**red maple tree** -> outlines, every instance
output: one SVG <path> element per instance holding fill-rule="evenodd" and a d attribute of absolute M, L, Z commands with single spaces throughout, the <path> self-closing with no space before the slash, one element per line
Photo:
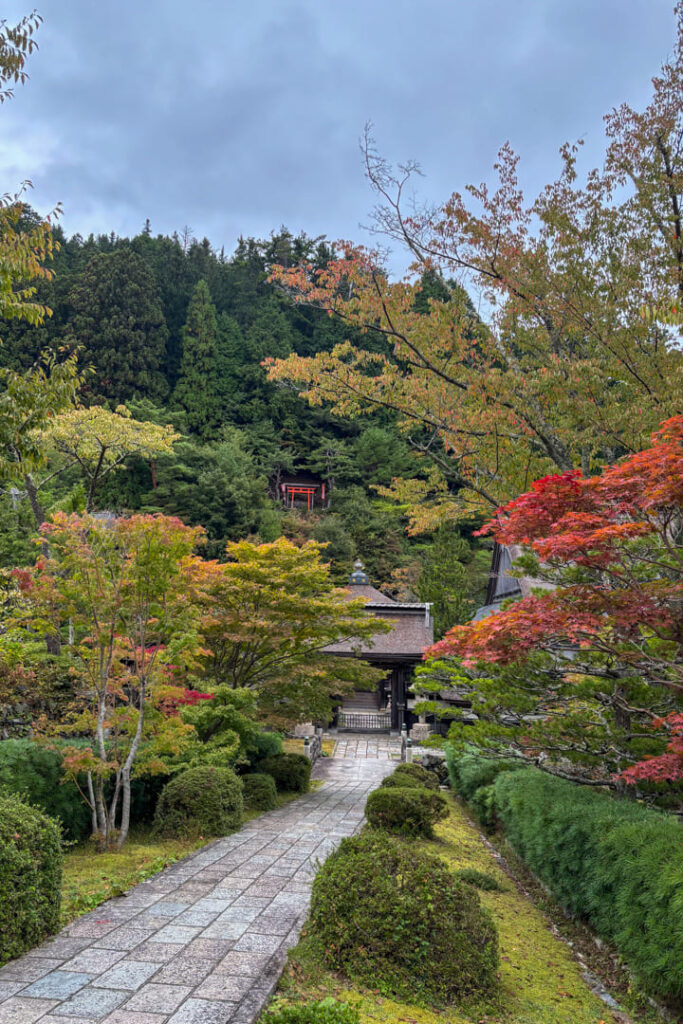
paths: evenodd
<path fill-rule="evenodd" d="M 607 468 L 601 475 L 583 479 L 576 471 L 545 477 L 534 484 L 532 490 L 501 508 L 479 533 L 492 535 L 499 544 L 521 546 L 523 553 L 515 564 L 515 570 L 553 588 L 523 598 L 498 613 L 453 629 L 427 653 L 430 658 L 456 655 L 466 666 L 495 663 L 506 665 L 521 661 L 540 651 L 551 654 L 555 665 L 563 665 L 567 674 L 601 676 L 613 682 L 622 722 L 637 721 L 641 736 L 643 724 L 642 708 L 631 707 L 620 682 L 633 677 L 644 683 L 668 705 L 668 713 L 645 712 L 646 728 L 671 739 L 666 752 L 624 770 L 624 781 L 683 779 L 683 716 L 676 712 L 683 690 L 683 456 L 683 415 L 667 420 L 653 436 L 651 447 Z"/>

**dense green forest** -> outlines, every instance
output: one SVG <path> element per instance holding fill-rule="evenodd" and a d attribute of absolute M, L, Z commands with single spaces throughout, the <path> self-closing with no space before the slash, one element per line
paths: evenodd
<path fill-rule="evenodd" d="M 62 357 L 75 351 L 84 378 L 80 403 L 115 408 L 124 403 L 136 420 L 171 426 L 181 435 L 172 452 L 152 461 L 134 455 L 99 484 L 93 508 L 116 512 L 159 511 L 205 527 L 208 537 L 205 554 L 221 558 L 227 541 L 250 537 L 269 542 L 283 534 L 298 541 L 311 538 L 327 544 L 326 552 L 341 583 L 356 556 L 363 560 L 374 582 L 396 597 L 433 601 L 439 633 L 454 622 L 466 620 L 481 599 L 489 554 L 471 543 L 474 525 L 442 526 L 435 535 L 408 536 L 403 508 L 376 492 L 395 478 L 424 478 L 428 467 L 385 409 L 358 420 L 339 419 L 323 407 L 312 407 L 290 386 L 268 382 L 261 362 L 267 357 L 308 356 L 327 351 L 347 337 L 366 348 L 382 344 L 313 308 L 294 305 L 268 278 L 271 266 L 306 262 L 322 268 L 335 254 L 324 238 L 295 237 L 283 227 L 265 240 L 240 239 L 232 256 L 184 233 L 153 237 L 149 223 L 132 239 L 108 235 L 67 238 L 57 226 L 52 279 L 38 282 L 38 299 L 53 311 L 39 327 L 17 319 L 0 323 L 0 366 L 26 371 L 49 349 Z M 26 494 L 16 487 L 3 493 L 0 505 L 0 562 L 6 566 L 31 561 L 36 523 Z M 56 455 L 41 486 L 40 500 L 45 512 L 82 509 L 86 500 L 82 466 L 62 465 Z M 280 478 L 301 473 L 325 480 L 329 495 L 328 507 L 304 513 L 284 509 L 278 499 Z M 39 223 L 39 218 L 26 207 L 24 220 Z M 424 295 L 439 284 L 424 280 Z"/>

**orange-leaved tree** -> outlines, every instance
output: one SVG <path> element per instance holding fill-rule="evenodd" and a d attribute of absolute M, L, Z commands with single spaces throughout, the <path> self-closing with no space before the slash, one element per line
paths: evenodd
<path fill-rule="evenodd" d="M 123 845 L 130 827 L 131 776 L 136 773 L 165 771 L 165 756 L 177 753 L 194 731 L 176 715 L 165 713 L 175 693 L 181 698 L 184 691 L 173 686 L 200 653 L 199 609 L 188 596 L 205 564 L 191 552 L 204 531 L 184 525 L 179 519 L 148 515 L 106 519 L 58 513 L 40 529 L 48 548 L 32 568 L 14 571 L 22 595 L 14 620 L 32 635 L 61 636 L 63 654 L 69 655 L 79 707 L 67 720 L 44 727 L 48 733 L 88 738 L 86 746 L 74 744 L 65 751 L 65 765 L 74 782 L 84 772 L 87 779 L 86 798 L 91 807 L 93 831 L 103 848 Z"/>
<path fill-rule="evenodd" d="M 366 138 L 366 170 L 381 202 L 376 212 L 378 229 L 407 246 L 414 260 L 406 280 L 391 282 L 383 269 L 381 254 L 342 242 L 328 266 L 275 267 L 272 278 L 298 300 L 318 306 L 375 339 L 371 347 L 346 342 L 309 359 L 295 355 L 269 363 L 270 379 L 293 382 L 312 403 L 330 403 L 337 412 L 352 417 L 377 408 L 393 410 L 415 446 L 433 467 L 427 481 L 397 481 L 392 493 L 411 507 L 415 530 L 476 510 L 488 513 L 525 490 L 540 476 L 581 467 L 585 474 L 627 452 L 641 451 L 651 430 L 669 416 L 682 413 L 683 365 L 679 325 L 671 324 L 666 311 L 681 307 L 683 284 L 683 4 L 677 4 L 678 30 L 674 54 L 654 80 L 651 102 L 642 112 L 623 105 L 606 117 L 607 146 L 604 167 L 579 178 L 577 146 L 562 147 L 563 173 L 530 202 L 518 183 L 516 155 L 506 143 L 495 166 L 497 186 L 479 185 L 454 193 L 440 208 L 405 212 L 404 198 L 414 165 L 394 172 Z M 481 295 L 479 316 L 465 297 L 462 284 Z M 425 301 L 423 287 L 436 277 L 442 285 Z"/>

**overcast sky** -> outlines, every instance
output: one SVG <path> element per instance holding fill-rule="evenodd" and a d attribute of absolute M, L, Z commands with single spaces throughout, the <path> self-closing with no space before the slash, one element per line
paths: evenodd
<path fill-rule="evenodd" d="M 508 139 L 521 156 L 520 177 L 530 191 L 539 189 L 559 171 L 558 148 L 565 139 L 585 139 L 584 164 L 600 164 L 604 146 L 602 115 L 624 99 L 638 107 L 648 101 L 651 77 L 671 51 L 675 34 L 671 0 L 192 0 L 43 0 L 38 52 L 29 61 L 30 80 L 0 112 L 0 193 L 28 177 L 35 182 L 31 203 L 44 212 L 61 200 L 66 232 L 136 234 L 149 216 L 154 234 L 191 227 L 195 235 L 231 252 L 239 234 L 261 237 L 285 223 L 291 230 L 367 242 L 362 229 L 373 201 L 364 177 L 358 143 L 365 121 L 374 121 L 378 149 L 390 160 L 417 159 L 426 175 L 419 185 L 426 201 L 442 201 L 453 191 L 488 177 L 499 146 Z M 1 11 L 11 24 L 31 6 L 4 0 Z"/>

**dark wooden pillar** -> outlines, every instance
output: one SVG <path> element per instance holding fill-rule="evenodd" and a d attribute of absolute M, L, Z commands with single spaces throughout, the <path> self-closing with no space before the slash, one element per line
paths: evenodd
<path fill-rule="evenodd" d="M 403 728 L 404 724 L 407 724 L 406 710 L 406 675 L 404 666 L 401 666 L 396 669 L 397 679 L 397 690 L 399 717 L 399 729 Z"/>
<path fill-rule="evenodd" d="M 399 721 L 399 670 L 394 668 L 391 673 L 390 679 L 391 693 L 391 729 L 395 731 L 399 730 L 400 726 Z"/>

